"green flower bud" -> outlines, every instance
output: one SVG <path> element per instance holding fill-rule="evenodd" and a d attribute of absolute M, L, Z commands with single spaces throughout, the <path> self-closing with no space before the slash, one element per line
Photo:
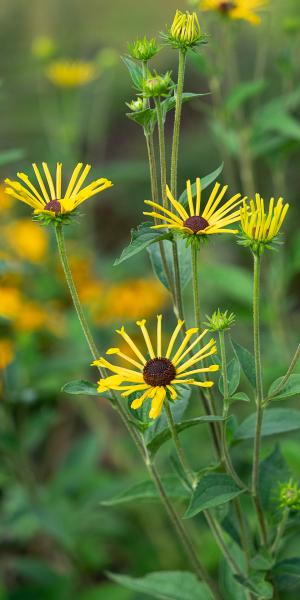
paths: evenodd
<path fill-rule="evenodd" d="M 144 97 L 152 97 L 167 96 L 173 86 L 173 83 L 171 77 L 171 72 L 167 71 L 164 75 L 155 74 L 151 76 L 144 80 L 142 88 Z"/>
<path fill-rule="evenodd" d="M 131 103 L 126 103 L 130 110 L 134 112 L 138 112 L 142 110 L 143 110 L 144 106 L 143 101 L 141 97 L 139 97 L 129 102 Z"/>
<path fill-rule="evenodd" d="M 207 321 L 204 325 L 211 331 L 218 331 L 230 329 L 235 322 L 236 317 L 235 317 L 234 313 L 228 313 L 228 310 L 222 313 L 219 309 L 213 313 L 210 317 L 206 315 Z"/>
<path fill-rule="evenodd" d="M 132 44 L 128 44 L 129 52 L 133 59 L 139 60 L 144 62 L 149 61 L 152 57 L 158 53 L 159 49 L 157 45 L 156 39 L 154 38 L 148 40 L 146 36 L 142 39 L 138 39 Z"/>
<path fill-rule="evenodd" d="M 280 507 L 284 508 L 288 508 L 292 510 L 300 510 L 300 489 L 298 483 L 291 478 L 288 482 L 280 485 L 279 493 L 279 497 Z"/>

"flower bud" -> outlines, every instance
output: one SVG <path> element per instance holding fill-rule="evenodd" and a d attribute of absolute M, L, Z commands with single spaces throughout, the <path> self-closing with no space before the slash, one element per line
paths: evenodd
<path fill-rule="evenodd" d="M 213 313 L 210 317 L 206 315 L 207 321 L 204 325 L 211 331 L 220 331 L 229 329 L 235 322 L 235 317 L 234 313 L 228 313 L 228 310 L 222 313 L 219 309 Z"/>
<path fill-rule="evenodd" d="M 130 110 L 134 112 L 138 112 L 142 110 L 143 110 L 144 107 L 142 98 L 140 97 L 139 97 L 129 102 L 131 103 L 126 103 Z"/>
<path fill-rule="evenodd" d="M 201 32 L 199 21 L 196 13 L 182 12 L 177 9 L 172 25 L 167 34 L 167 38 L 172 46 L 186 51 L 188 48 L 193 47 L 204 41 L 204 37 Z"/>
<path fill-rule="evenodd" d="M 143 83 L 142 90 L 143 88 L 143 95 L 146 97 L 152 97 L 167 96 L 169 93 L 173 85 L 170 72 L 166 72 L 165 75 L 156 74 L 147 78 Z"/>
<path fill-rule="evenodd" d="M 151 39 L 147 40 L 146 36 L 142 39 L 138 39 L 132 44 L 128 44 L 129 52 L 132 58 L 145 62 L 149 61 L 154 55 L 156 55 L 159 50 L 155 37 Z"/>
<path fill-rule="evenodd" d="M 300 489 L 298 483 L 292 479 L 291 479 L 285 483 L 280 485 L 279 493 L 279 497 L 280 507 L 289 509 L 294 510 L 300 510 Z"/>

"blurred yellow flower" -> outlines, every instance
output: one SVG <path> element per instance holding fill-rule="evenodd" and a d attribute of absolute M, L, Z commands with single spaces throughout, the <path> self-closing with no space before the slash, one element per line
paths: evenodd
<path fill-rule="evenodd" d="M 51 63 L 46 70 L 46 76 L 55 86 L 67 89 L 77 88 L 86 85 L 96 78 L 97 72 L 94 62 L 81 60 L 76 61 L 62 60 L 58 60 Z"/>
<path fill-rule="evenodd" d="M 53 55 L 56 50 L 56 45 L 54 39 L 49 36 L 38 36 L 33 40 L 31 48 L 33 56 L 38 59 L 43 60 L 49 58 Z"/>
<path fill-rule="evenodd" d="M 35 263 L 42 261 L 45 256 L 48 246 L 48 238 L 45 230 L 37 227 L 31 220 L 24 218 L 9 224 L 4 228 L 3 235 L 8 246 L 18 257 Z"/>
<path fill-rule="evenodd" d="M 209 11 L 216 11 L 228 18 L 236 20 L 244 20 L 254 25 L 258 25 L 261 21 L 260 17 L 256 13 L 268 4 L 268 0 L 232 0 L 234 1 L 226 0 L 202 0 L 200 7 L 202 10 Z"/>
<path fill-rule="evenodd" d="M 32 165 L 39 188 L 35 187 L 28 177 L 25 173 L 17 173 L 17 176 L 25 185 L 16 180 L 11 180 L 7 178 L 4 182 L 9 186 L 4 191 L 9 195 L 25 203 L 33 208 L 35 216 L 45 214 L 53 218 L 59 217 L 63 215 L 67 215 L 72 212 L 82 203 L 94 195 L 99 193 L 112 186 L 112 182 L 103 177 L 95 180 L 82 189 L 82 187 L 91 168 L 91 165 L 86 165 L 83 169 L 83 163 L 78 163 L 73 172 L 67 187 L 64 193 L 62 191 L 62 163 L 57 163 L 55 177 L 53 178 L 49 170 L 47 163 L 43 162 L 42 165 L 44 173 L 43 178 L 38 167 L 34 162 Z"/>
<path fill-rule="evenodd" d="M 47 326 L 48 320 L 48 311 L 41 307 L 35 302 L 29 301 L 22 304 L 22 310 L 16 315 L 13 324 L 16 330 L 26 332 L 32 332 Z"/>
<path fill-rule="evenodd" d="M 0 214 L 5 213 L 10 209 L 14 201 L 14 199 L 6 194 L 4 185 L 0 185 Z"/>
<path fill-rule="evenodd" d="M 105 293 L 98 297 L 98 309 L 93 312 L 93 317 L 96 323 L 100 324 L 122 319 L 125 320 L 136 320 L 143 309 L 145 316 L 151 316 L 163 307 L 168 300 L 168 295 L 166 291 L 159 282 L 154 279 L 139 278 L 141 279 L 134 279 L 112 285 L 107 289 Z"/>
<path fill-rule="evenodd" d="M 14 360 L 15 355 L 14 348 L 13 344 L 11 340 L 7 338 L 4 338 L 0 339 L 0 369 L 3 370 Z"/>
<path fill-rule="evenodd" d="M 0 286 L 0 316 L 7 319 L 14 319 L 23 308 L 23 302 L 21 292 L 15 287 L 10 287 Z"/>

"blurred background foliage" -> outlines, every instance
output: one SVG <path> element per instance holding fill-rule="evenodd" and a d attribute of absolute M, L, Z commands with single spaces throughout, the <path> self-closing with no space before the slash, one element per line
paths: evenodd
<path fill-rule="evenodd" d="M 52 231 L 33 223 L 26 208 L 11 201 L 0 187 L 0 364 L 1 372 L 0 447 L 1 453 L 0 600 L 69 600 L 75 596 L 80 600 L 133 600 L 141 597 L 108 581 L 106 570 L 141 575 L 152 570 L 188 568 L 160 506 L 137 501 L 119 506 L 102 506 L 100 502 L 146 477 L 129 438 L 105 400 L 87 396 L 70 396 L 59 391 L 68 379 L 96 379 L 57 261 Z M 142 130 L 125 117 L 125 102 L 132 99 L 131 82 L 119 56 L 127 51 L 127 43 L 145 34 L 154 36 L 170 22 L 178 5 L 172 0 L 156 3 L 131 0 L 41 1 L 1 0 L 0 106 L 1 138 L 0 166 L 3 178 L 27 169 L 34 162 L 62 160 L 70 170 L 78 160 L 92 163 L 95 173 L 113 179 L 114 188 L 85 207 L 85 216 L 67 229 L 70 258 L 79 291 L 102 350 L 113 340 L 115 326 L 125 323 L 132 332 L 135 319 L 165 310 L 173 320 L 168 294 L 153 276 L 147 252 L 113 269 L 113 262 L 130 238 L 130 229 L 142 221 L 143 200 L 151 195 Z M 300 15 L 298 0 L 272 0 L 258 28 L 243 22 L 228 22 L 209 12 L 199 16 L 203 28 L 209 35 L 208 45 L 198 54 L 189 54 L 186 91 L 210 93 L 184 107 L 180 159 L 180 185 L 183 190 L 185 179 L 209 173 L 225 161 L 223 176 L 233 192 L 285 197 L 292 204 L 285 228 L 285 244 L 278 254 L 270 253 L 264 263 L 263 338 L 265 380 L 269 383 L 284 372 L 298 341 L 299 323 L 300 238 L 299 229 L 300 90 L 299 75 Z M 203 250 L 201 270 L 205 314 L 219 307 L 236 312 L 238 318 L 233 337 L 251 349 L 251 271 L 248 253 L 229 239 L 220 239 Z M 195 468 L 205 468 L 213 459 L 204 426 L 182 435 Z M 214 572 L 220 555 L 199 517 L 197 540 L 206 565 Z M 282 452 L 295 478 L 300 478 L 300 461 L 296 435 L 282 440 Z M 176 53 L 166 48 L 155 58 L 155 68 L 176 72 Z M 249 456 L 250 447 L 246 441 L 232 454 L 241 471 Z M 68 77 L 57 75 L 57 61 L 86 61 L 73 72 L 67 62 Z M 288 551 L 295 556 L 299 536 L 295 527 Z M 163 465 L 169 458 L 170 449 L 167 445 L 158 458 Z M 276 440 L 272 439 L 264 446 L 265 456 L 273 451 Z M 243 403 L 237 407 L 241 418 L 249 409 Z M 172 121 L 170 116 L 166 124 L 170 137 Z M 198 414 L 198 407 L 192 404 L 191 413 Z M 189 286 L 184 293 L 189 303 Z"/>

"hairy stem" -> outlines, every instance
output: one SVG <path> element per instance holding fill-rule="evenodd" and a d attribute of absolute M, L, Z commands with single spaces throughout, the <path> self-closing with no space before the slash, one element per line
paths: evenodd
<path fill-rule="evenodd" d="M 176 98 L 175 113 L 173 135 L 172 149 L 171 162 L 171 177 L 170 181 L 171 185 L 171 191 L 176 199 L 177 193 L 178 160 L 179 147 L 180 133 L 181 115 L 182 109 L 182 98 L 185 72 L 186 54 L 183 50 L 179 50 L 178 77 L 177 83 Z"/>
<path fill-rule="evenodd" d="M 165 402 L 165 409 L 168 421 L 169 427 L 179 460 L 184 472 L 187 477 L 187 479 L 192 488 L 194 488 L 197 482 L 197 479 L 194 474 L 188 463 L 177 432 L 176 427 L 171 410 L 169 401 L 167 399 Z"/>
<path fill-rule="evenodd" d="M 253 454 L 252 483 L 252 494 L 260 528 L 261 542 L 267 544 L 267 532 L 264 515 L 259 496 L 258 484 L 259 482 L 259 467 L 261 443 L 261 434 L 264 410 L 263 405 L 264 398 L 263 391 L 260 339 L 260 281 L 261 259 L 255 252 L 254 257 L 253 301 L 253 326 L 254 348 L 256 379 L 256 404 L 257 408 L 256 417 L 256 424 Z"/>

